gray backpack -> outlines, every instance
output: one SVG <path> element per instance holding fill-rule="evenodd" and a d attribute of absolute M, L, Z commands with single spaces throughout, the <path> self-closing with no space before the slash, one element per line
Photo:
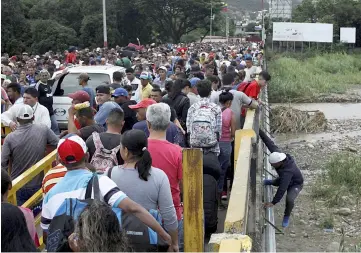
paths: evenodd
<path fill-rule="evenodd" d="M 98 132 L 94 132 L 92 133 L 94 144 L 96 149 L 94 153 L 90 162 L 96 169 L 97 173 L 104 173 L 105 171 L 118 165 L 117 155 L 116 155 L 120 148 L 120 145 L 116 147 L 111 150 L 105 149 L 101 141 L 100 136 Z"/>

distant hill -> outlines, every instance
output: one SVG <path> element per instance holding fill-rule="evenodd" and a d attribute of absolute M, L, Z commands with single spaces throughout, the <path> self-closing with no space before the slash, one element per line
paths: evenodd
<path fill-rule="evenodd" d="M 242 12 L 244 11 L 249 12 L 260 11 L 262 8 L 262 0 L 227 0 L 227 1 L 229 8 L 233 9 L 237 9 L 237 10 Z M 269 8 L 268 1 L 266 0 L 264 0 L 264 8 L 267 9 Z"/>
<path fill-rule="evenodd" d="M 245 11 L 248 12 L 260 11 L 262 7 L 262 0 L 226 0 L 230 9 L 235 10 L 237 10 L 241 12 Z M 270 0 L 264 0 L 264 9 L 267 9 L 268 11 Z M 302 2 L 302 0 L 292 0 L 293 5 L 296 6 Z"/>

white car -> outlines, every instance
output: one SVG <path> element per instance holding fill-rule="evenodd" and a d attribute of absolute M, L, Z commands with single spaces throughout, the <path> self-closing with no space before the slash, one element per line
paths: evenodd
<path fill-rule="evenodd" d="M 69 73 L 62 77 L 57 81 L 54 84 L 52 88 L 53 94 L 53 105 L 54 113 L 60 129 L 67 129 L 68 115 L 68 110 L 71 105 L 72 98 L 71 100 L 67 95 L 82 89 L 82 88 L 79 84 L 78 76 L 82 73 L 87 73 L 90 79 L 88 82 L 88 87 L 95 89 L 98 86 L 102 84 L 109 84 L 113 83 L 113 73 L 117 71 L 125 73 L 125 68 L 117 66 L 80 66 L 76 67 L 73 67 L 68 70 Z M 63 71 L 61 71 L 54 73 L 54 76 L 61 72 Z"/>

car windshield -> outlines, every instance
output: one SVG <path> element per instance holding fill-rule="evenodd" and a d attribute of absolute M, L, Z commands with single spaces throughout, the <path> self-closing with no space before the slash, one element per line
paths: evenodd
<path fill-rule="evenodd" d="M 64 91 L 65 96 L 71 93 L 73 93 L 79 90 L 80 90 L 79 82 L 78 78 L 80 73 L 68 73 L 64 78 L 61 84 L 61 89 L 65 90 Z M 109 84 L 111 83 L 110 76 L 109 74 L 95 73 L 88 73 L 90 80 L 88 81 L 88 85 L 89 87 L 94 89 L 98 86 L 102 84 Z"/>

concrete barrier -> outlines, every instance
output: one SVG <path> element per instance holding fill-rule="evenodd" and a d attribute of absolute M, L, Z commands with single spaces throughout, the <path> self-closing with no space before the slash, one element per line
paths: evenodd
<path fill-rule="evenodd" d="M 253 145 L 256 141 L 255 123 L 258 119 L 258 115 L 255 110 L 248 110 L 243 129 L 236 131 L 234 148 L 235 152 L 234 163 L 234 178 L 227 211 L 224 227 L 224 233 L 220 234 L 213 234 L 209 243 L 211 245 L 211 249 L 215 252 L 250 252 L 252 248 L 252 239 L 247 235 L 247 228 L 249 204 L 250 189 L 251 162 L 253 151 Z"/>

